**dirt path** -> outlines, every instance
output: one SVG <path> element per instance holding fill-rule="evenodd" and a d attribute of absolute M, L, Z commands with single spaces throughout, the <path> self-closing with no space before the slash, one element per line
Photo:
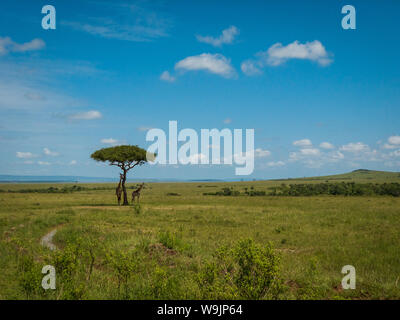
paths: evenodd
<path fill-rule="evenodd" d="M 55 229 L 53 229 L 48 233 L 41 238 L 41 244 L 51 250 L 57 250 L 57 249 L 56 245 L 52 242 L 53 238 L 57 231 L 56 227 Z"/>

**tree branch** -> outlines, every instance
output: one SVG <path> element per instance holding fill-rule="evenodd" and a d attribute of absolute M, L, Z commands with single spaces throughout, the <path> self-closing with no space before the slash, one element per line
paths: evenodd
<path fill-rule="evenodd" d="M 132 165 L 132 163 L 130 163 L 128 167 L 129 167 L 129 170 L 133 168 L 141 162 L 139 161 L 136 162 L 136 163 Z"/>
<path fill-rule="evenodd" d="M 113 161 L 112 163 L 111 161 L 109 165 L 113 166 L 112 165 L 120 167 L 122 170 L 123 166 L 121 163 Z"/>

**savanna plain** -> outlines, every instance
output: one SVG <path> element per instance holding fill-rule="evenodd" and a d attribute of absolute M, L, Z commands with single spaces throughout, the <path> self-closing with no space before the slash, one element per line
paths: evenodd
<path fill-rule="evenodd" d="M 5 183 L 0 185 L 0 299 L 400 299 L 400 197 L 395 195 L 334 195 L 330 194 L 308 195 L 282 193 L 291 185 L 327 185 L 400 183 L 400 173 L 358 171 L 347 174 L 317 178 L 261 181 L 220 182 L 146 183 L 140 198 L 140 205 L 118 206 L 115 194 L 115 183 L 77 184 L 17 184 Z M 43 275 L 41 271 L 44 265 L 53 265 L 56 271 L 56 290 L 44 290 L 41 285 Z M 356 289 L 344 290 L 341 285 L 342 269 L 346 265 L 353 265 L 356 270 Z M 137 183 L 128 183 L 128 197 Z"/>

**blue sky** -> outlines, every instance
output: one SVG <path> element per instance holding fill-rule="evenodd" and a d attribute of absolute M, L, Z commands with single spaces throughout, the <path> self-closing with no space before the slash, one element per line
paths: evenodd
<path fill-rule="evenodd" d="M 250 178 L 281 178 L 341 173 L 359 168 L 400 171 L 400 67 L 398 55 L 400 47 L 399 22 L 400 3 L 396 1 L 210 1 L 51 1 L 56 10 L 56 30 L 43 30 L 41 8 L 48 2 L 36 1 L 4 1 L 0 13 L 0 97 L 0 174 L 43 175 L 78 175 L 108 177 L 116 175 L 117 169 L 99 164 L 90 159 L 90 154 L 98 148 L 124 143 L 137 144 L 145 149 L 152 143 L 144 141 L 148 128 L 168 129 L 168 121 L 177 119 L 179 129 L 224 128 L 255 128 L 255 148 L 264 151 L 256 159 L 254 172 Z M 199 178 L 234 178 L 234 168 L 230 166 L 167 165 L 136 168 L 129 177 L 194 179 Z M 357 30 L 344 30 L 341 26 L 341 7 L 350 3 L 356 8 Z"/>

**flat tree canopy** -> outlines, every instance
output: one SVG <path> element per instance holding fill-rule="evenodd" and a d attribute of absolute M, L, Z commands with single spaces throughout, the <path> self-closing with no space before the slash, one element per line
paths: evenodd
<path fill-rule="evenodd" d="M 138 165 L 142 165 L 148 161 L 153 161 L 156 155 L 154 154 L 147 153 L 147 151 L 141 148 L 136 145 L 122 145 L 118 146 L 100 149 L 91 154 L 91 158 L 97 161 L 107 162 L 111 165 L 117 166 L 121 168 L 122 172 L 122 188 L 124 196 L 124 200 L 123 205 L 128 205 L 127 194 L 125 186 L 126 179 L 126 175 L 128 171 Z"/>
<path fill-rule="evenodd" d="M 91 158 L 97 161 L 108 162 L 112 165 L 118 166 L 122 169 L 128 170 L 132 168 L 137 165 L 141 165 L 148 161 L 146 157 L 147 151 L 137 146 L 127 145 L 122 145 L 113 147 L 105 148 L 95 151 L 91 156 Z"/>

